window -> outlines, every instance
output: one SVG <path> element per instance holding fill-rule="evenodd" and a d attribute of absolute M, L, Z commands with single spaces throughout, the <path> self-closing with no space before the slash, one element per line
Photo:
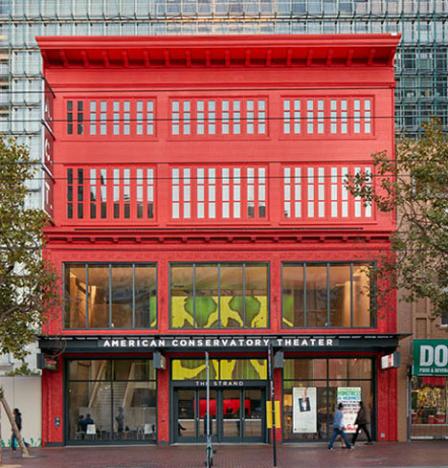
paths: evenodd
<path fill-rule="evenodd" d="M 373 283 L 370 276 L 371 272 L 369 264 L 345 263 L 325 263 L 321 264 L 306 263 L 302 264 L 284 264 L 282 271 L 282 315 L 283 326 L 287 328 L 314 327 L 339 327 L 343 328 L 354 327 L 371 327 L 373 323 L 373 312 L 372 308 L 373 298 Z"/>
<path fill-rule="evenodd" d="M 225 328 L 234 329 L 243 328 L 247 329 L 266 328 L 268 324 L 268 266 L 264 264 L 243 263 L 231 264 L 221 264 L 172 264 L 170 271 L 170 290 L 171 296 L 170 303 L 171 327 L 179 329 L 208 329 Z"/>
<path fill-rule="evenodd" d="M 157 322 L 156 267 L 151 264 L 65 264 L 65 327 L 82 329 L 89 328 L 120 328 L 124 329 L 145 328 L 155 328 Z"/>
<path fill-rule="evenodd" d="M 67 360 L 68 414 L 68 438 L 73 441 L 88 443 L 115 441 L 119 440 L 156 441 L 156 408 L 157 404 L 155 371 L 151 360 L 134 359 L 91 360 Z"/>
<path fill-rule="evenodd" d="M 361 399 L 369 415 L 369 421 L 373 426 L 374 420 L 373 380 L 374 372 L 374 367 L 371 359 L 355 359 L 285 359 L 283 371 L 283 423 L 285 440 L 292 441 L 328 440 L 332 433 L 333 414 L 338 400 L 339 389 L 347 387 L 359 389 Z M 306 398 L 315 398 L 316 412 L 316 433 L 294 433 L 293 428 L 293 401 L 294 393 L 298 391 Z"/>

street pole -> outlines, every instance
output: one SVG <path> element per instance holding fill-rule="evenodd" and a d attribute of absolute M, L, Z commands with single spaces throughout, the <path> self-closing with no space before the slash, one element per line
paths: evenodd
<path fill-rule="evenodd" d="M 209 353 L 205 351 L 206 375 L 206 467 L 211 468 L 213 464 L 213 450 L 211 438 L 210 427 L 210 380 L 209 357 Z"/>
<path fill-rule="evenodd" d="M 276 435 L 275 412 L 275 404 L 274 383 L 273 360 L 273 348 L 271 343 L 268 348 L 268 368 L 270 384 L 270 391 L 271 407 L 272 427 L 271 432 L 273 452 L 273 467 L 277 467 L 277 458 Z"/>

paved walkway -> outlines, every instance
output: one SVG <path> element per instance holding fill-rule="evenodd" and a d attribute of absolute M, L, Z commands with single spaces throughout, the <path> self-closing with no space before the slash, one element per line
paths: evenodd
<path fill-rule="evenodd" d="M 91 447 L 31 449 L 32 459 L 21 459 L 20 454 L 4 450 L 4 463 L 18 464 L 25 468 L 29 467 L 42 468 L 194 468 L 204 467 L 204 446 L 181 446 L 159 447 L 125 446 L 127 447 Z M 424 441 L 408 443 L 379 443 L 373 446 L 358 445 L 354 450 L 347 450 L 339 447 L 331 451 L 322 446 L 317 447 L 290 445 L 280 446 L 278 450 L 278 468 L 351 467 L 448 467 L 448 441 Z M 272 447 L 265 445 L 224 445 L 217 447 L 214 467 L 219 468 L 272 468 Z"/>

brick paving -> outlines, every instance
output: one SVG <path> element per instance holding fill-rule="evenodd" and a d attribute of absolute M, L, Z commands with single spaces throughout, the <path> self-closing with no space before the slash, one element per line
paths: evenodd
<path fill-rule="evenodd" d="M 128 446 L 124 447 L 76 447 L 31 449 L 32 459 L 21 459 L 20 454 L 4 450 L 4 463 L 18 464 L 25 468 L 166 468 L 198 468 L 204 466 L 205 447 L 201 446 L 181 446 L 159 447 Z M 284 468 L 365 467 L 448 467 L 448 441 L 421 441 L 409 443 L 380 443 L 373 446 L 367 446 L 360 444 L 353 450 L 337 448 L 330 452 L 325 446 L 282 445 L 278 450 L 278 468 Z M 223 445 L 217 447 L 214 467 L 219 468 L 272 468 L 272 447 L 265 445 Z"/>

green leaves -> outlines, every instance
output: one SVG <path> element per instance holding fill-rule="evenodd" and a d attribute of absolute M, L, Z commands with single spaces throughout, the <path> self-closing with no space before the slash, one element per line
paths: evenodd
<path fill-rule="evenodd" d="M 36 165 L 31 162 L 27 148 L 16 144 L 14 140 L 0 140 L 0 191 L 1 195 L 0 202 L 0 353 L 11 353 L 21 360 L 26 354 L 25 345 L 31 342 L 46 316 L 47 311 L 56 299 L 55 275 L 51 268 L 42 257 L 42 249 L 44 241 L 43 229 L 49 220 L 44 211 L 25 208 L 25 201 L 28 190 L 26 184 L 36 173 Z"/>
<path fill-rule="evenodd" d="M 373 202 L 381 212 L 397 212 L 397 232 L 391 237 L 394 259 L 385 255 L 378 272 L 381 276 L 395 279 L 388 284 L 402 288 L 404 300 L 411 302 L 421 299 L 429 299 L 433 306 L 434 313 L 438 315 L 447 311 L 448 299 L 448 139 L 438 121 L 432 121 L 424 126 L 424 135 L 419 140 L 405 139 L 398 142 L 394 160 L 384 152 L 373 155 L 375 180 L 373 184 L 369 184 L 368 175 L 363 174 L 350 178 L 347 184 L 349 191 L 356 196 L 361 196 L 365 202 Z"/>

